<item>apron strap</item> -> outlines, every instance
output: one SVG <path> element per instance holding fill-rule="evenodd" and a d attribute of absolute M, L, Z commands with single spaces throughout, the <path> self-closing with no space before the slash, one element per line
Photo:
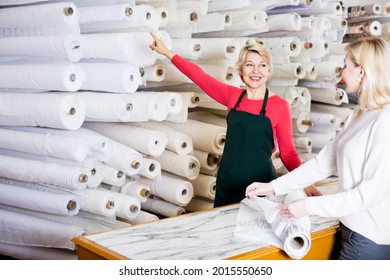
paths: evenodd
<path fill-rule="evenodd" d="M 240 103 L 243 98 L 244 97 L 246 93 L 246 88 L 241 94 L 235 105 L 233 109 L 235 110 Z"/>
<path fill-rule="evenodd" d="M 260 112 L 260 114 L 265 115 L 266 111 L 266 107 L 268 99 L 269 91 L 267 87 L 266 90 L 263 102 L 262 108 Z"/>

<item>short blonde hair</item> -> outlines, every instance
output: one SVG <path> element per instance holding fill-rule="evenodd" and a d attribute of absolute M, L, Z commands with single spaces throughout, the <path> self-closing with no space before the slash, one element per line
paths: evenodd
<path fill-rule="evenodd" d="M 272 64 L 272 57 L 270 52 L 263 44 L 259 42 L 254 42 L 256 43 L 249 44 L 243 47 L 240 52 L 239 57 L 236 63 L 236 69 L 242 81 L 243 81 L 243 76 L 242 71 L 244 64 L 245 64 L 247 55 L 249 52 L 253 52 L 258 54 L 264 59 L 268 66 L 270 70 L 270 76 L 272 73 L 272 69 L 273 71 Z"/>
<path fill-rule="evenodd" d="M 390 61 L 390 46 L 388 42 L 378 37 L 372 37 L 366 38 L 348 44 L 345 48 L 346 54 L 356 66 L 362 66 L 364 70 L 365 74 L 361 82 L 360 88 L 358 92 L 359 96 L 359 107 L 357 117 L 363 112 L 370 111 L 383 108 L 383 106 L 390 103 L 390 72 L 387 65 Z"/>

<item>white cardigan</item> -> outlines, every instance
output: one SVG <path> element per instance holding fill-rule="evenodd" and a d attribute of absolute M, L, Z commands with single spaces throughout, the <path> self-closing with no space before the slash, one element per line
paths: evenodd
<path fill-rule="evenodd" d="M 354 114 L 350 116 L 344 129 L 315 157 L 291 172 L 272 181 L 276 195 L 284 194 L 296 189 L 300 189 L 333 175 L 337 175 L 339 179 L 339 192 L 336 194 L 305 198 L 305 205 L 308 215 L 317 215 L 325 217 L 338 217 L 345 226 L 379 244 L 390 244 L 390 117 L 390 104 L 382 109 L 363 113 L 357 120 L 353 120 Z"/>

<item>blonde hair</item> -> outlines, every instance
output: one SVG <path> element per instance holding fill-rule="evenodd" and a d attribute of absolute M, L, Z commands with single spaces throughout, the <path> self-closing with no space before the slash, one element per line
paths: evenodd
<path fill-rule="evenodd" d="M 264 59 L 268 66 L 270 71 L 270 76 L 272 73 L 272 57 L 270 51 L 260 42 L 254 42 L 256 43 L 249 44 L 243 47 L 240 52 L 239 57 L 236 63 L 236 69 L 242 81 L 243 81 L 243 76 L 242 71 L 244 64 L 245 64 L 247 55 L 249 52 L 253 52 L 258 54 Z"/>
<path fill-rule="evenodd" d="M 358 118 L 362 112 L 370 111 L 383 108 L 383 106 L 390 103 L 390 72 L 387 68 L 387 65 L 390 61 L 390 46 L 388 42 L 378 37 L 374 37 L 370 38 L 365 38 L 349 44 L 345 47 L 346 54 L 356 66 L 362 66 L 364 70 L 364 76 L 362 79 L 360 88 L 358 92 L 359 96 L 359 106 L 356 117 Z"/>

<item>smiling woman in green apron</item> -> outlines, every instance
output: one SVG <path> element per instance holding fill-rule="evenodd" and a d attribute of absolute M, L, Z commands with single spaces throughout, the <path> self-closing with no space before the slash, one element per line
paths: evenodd
<path fill-rule="evenodd" d="M 289 103 L 266 87 L 266 83 L 272 72 L 272 59 L 269 51 L 260 42 L 245 46 L 241 51 L 237 63 L 237 70 L 246 88 L 244 89 L 226 84 L 205 73 L 198 65 L 188 61 L 168 49 L 165 45 L 155 34 L 151 33 L 154 41 L 150 48 L 165 56 L 184 74 L 203 90 L 207 94 L 215 100 L 228 108 L 226 140 L 221 163 L 217 176 L 214 207 L 222 206 L 239 202 L 245 197 L 245 189 L 251 182 L 269 182 L 277 177 L 272 161 L 271 156 L 276 149 L 276 142 L 279 149 L 281 159 L 286 168 L 290 171 L 301 165 L 301 161 L 295 149 L 293 141 L 292 122 Z M 311 195 L 321 195 L 314 186 L 306 187 L 306 194 Z"/>

